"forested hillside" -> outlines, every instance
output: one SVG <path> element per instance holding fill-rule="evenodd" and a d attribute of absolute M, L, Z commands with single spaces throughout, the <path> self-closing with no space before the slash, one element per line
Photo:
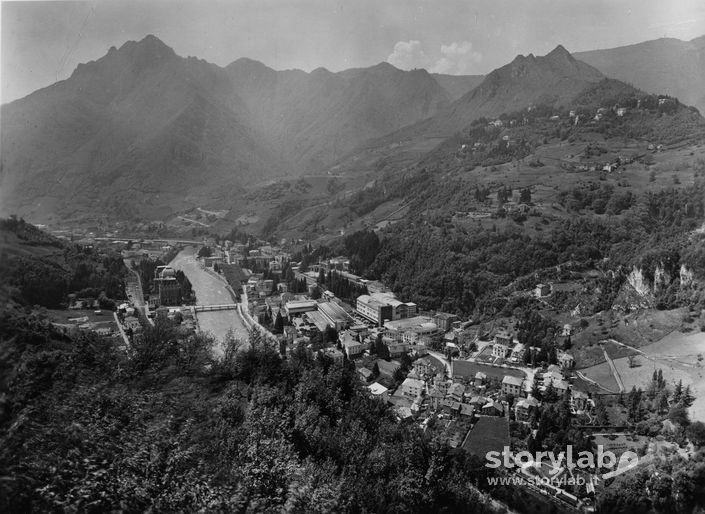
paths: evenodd
<path fill-rule="evenodd" d="M 40 315 L 29 315 L 4 302 L 0 313 L 2 365 L 0 387 L 0 504 L 1 511 L 150 511 L 267 512 L 492 512 L 470 484 L 483 467 L 463 453 L 453 455 L 442 445 L 426 440 L 416 426 L 397 423 L 389 407 L 369 397 L 360 385 L 353 365 L 337 366 L 327 359 L 300 352 L 285 360 L 254 338 L 248 350 L 236 352 L 237 343 L 233 340 L 221 361 L 210 358 L 210 339 L 201 335 L 182 339 L 168 320 L 158 320 L 155 328 L 146 327 L 144 339 L 125 356 L 107 341 L 85 334 L 71 338 L 57 334 Z"/>
<path fill-rule="evenodd" d="M 57 308 L 68 305 L 68 294 L 74 294 L 78 297 L 98 299 L 103 308 L 114 308 L 114 300 L 125 298 L 124 281 L 127 271 L 119 253 L 112 251 L 100 251 L 59 240 L 21 219 L 10 218 L 0 220 L 0 282 L 11 287 L 11 293 L 14 299 L 25 305 L 38 305 L 50 308 Z"/>
<path fill-rule="evenodd" d="M 562 264 L 576 262 L 588 268 L 602 265 L 619 272 L 612 280 L 621 281 L 634 265 L 641 265 L 641 256 L 650 251 L 659 251 L 665 254 L 673 247 L 678 252 L 670 271 L 675 272 L 681 264 L 701 270 L 698 259 L 703 247 L 702 237 L 690 238 L 690 232 L 699 227 L 705 214 L 705 167 L 696 186 L 687 190 L 673 189 L 656 194 L 619 196 L 608 189 L 600 200 L 611 215 L 605 217 L 592 215 L 568 218 L 537 235 L 522 232 L 520 225 L 504 225 L 504 229 L 474 230 L 452 215 L 470 202 L 475 191 L 464 191 L 453 182 L 434 189 L 434 194 L 419 194 L 416 212 L 426 212 L 382 231 L 380 252 L 368 269 L 369 276 L 383 280 L 406 300 L 415 302 L 424 308 L 446 310 L 469 314 L 475 312 L 492 314 L 507 302 L 493 300 L 494 293 L 519 277 Z M 568 192 L 565 198 L 581 198 L 581 189 Z M 610 298 L 606 297 L 598 310 L 610 307 Z M 571 208 L 577 213 L 585 204 L 572 204 Z M 596 198 L 587 208 L 598 203 Z"/>

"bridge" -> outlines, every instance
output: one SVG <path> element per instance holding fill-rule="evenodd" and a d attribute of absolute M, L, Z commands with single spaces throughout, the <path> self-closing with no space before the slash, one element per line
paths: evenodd
<path fill-rule="evenodd" d="M 218 311 L 225 310 L 234 310 L 238 309 L 238 304 L 223 304 L 219 305 L 198 305 L 194 306 L 194 311 L 197 312 Z"/>

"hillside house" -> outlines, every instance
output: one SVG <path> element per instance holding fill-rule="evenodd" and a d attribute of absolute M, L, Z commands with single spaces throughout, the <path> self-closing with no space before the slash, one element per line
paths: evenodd
<path fill-rule="evenodd" d="M 546 284 L 540 283 L 536 285 L 535 292 L 535 296 L 539 298 L 544 297 L 550 295 L 551 291 L 551 284 Z"/>
<path fill-rule="evenodd" d="M 475 413 L 475 409 L 473 406 L 466 404 L 461 404 L 460 407 L 459 415 L 462 417 L 467 418 L 469 419 L 473 417 Z"/>
<path fill-rule="evenodd" d="M 445 396 L 437 387 L 434 387 L 429 394 L 430 402 L 432 409 L 438 409 L 441 405 L 441 403 Z"/>
<path fill-rule="evenodd" d="M 437 312 L 433 317 L 433 321 L 437 326 L 437 328 L 444 332 L 448 332 L 452 327 L 452 323 L 459 320 L 458 316 L 449 313 L 441 312 Z"/>
<path fill-rule="evenodd" d="M 516 403 L 514 408 L 515 412 L 515 416 L 517 421 L 526 423 L 530 420 L 531 416 L 536 409 L 538 409 L 539 403 L 536 399 L 532 397 L 528 397 L 520 400 Z"/>
<path fill-rule="evenodd" d="M 567 353 L 561 353 L 557 359 L 559 364 L 561 368 L 566 370 L 571 369 L 575 366 L 575 359 L 571 354 Z"/>
<path fill-rule="evenodd" d="M 404 396 L 411 399 L 415 398 L 420 395 L 424 390 L 424 382 L 420 380 L 411 378 L 406 378 L 401 386 L 401 391 Z"/>
<path fill-rule="evenodd" d="M 501 389 L 504 395 L 511 394 L 516 397 L 522 396 L 522 388 L 524 380 L 523 378 L 507 375 L 503 377 Z"/>
<path fill-rule="evenodd" d="M 504 406 L 500 402 L 493 400 L 489 400 L 486 404 L 482 406 L 481 411 L 482 414 L 488 416 L 504 416 Z"/>
<path fill-rule="evenodd" d="M 363 367 L 362 367 L 357 370 L 361 377 L 364 382 L 368 382 L 372 379 L 373 375 L 373 372 L 367 368 Z"/>
<path fill-rule="evenodd" d="M 348 358 L 353 358 L 362 355 L 364 351 L 368 349 L 369 345 L 360 341 L 349 332 L 344 332 L 340 334 L 340 340 L 344 350 Z"/>
<path fill-rule="evenodd" d="M 463 396 L 465 391 L 465 387 L 459 383 L 453 383 L 448 390 L 448 396 L 455 401 L 462 402 L 463 400 Z"/>
<path fill-rule="evenodd" d="M 494 342 L 492 346 L 492 356 L 500 358 L 506 358 L 509 352 L 512 345 L 512 337 L 510 333 L 505 330 L 500 330 L 495 334 L 494 338 Z"/>
<path fill-rule="evenodd" d="M 388 388 L 376 382 L 367 387 L 372 397 L 377 398 L 381 400 L 386 402 L 388 398 L 389 394 L 388 392 Z"/>

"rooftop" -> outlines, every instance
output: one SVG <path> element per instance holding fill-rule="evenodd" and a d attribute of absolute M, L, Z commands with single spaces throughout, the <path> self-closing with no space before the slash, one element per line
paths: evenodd
<path fill-rule="evenodd" d="M 385 393 L 388 392 L 388 388 L 382 385 L 377 382 L 374 383 L 368 386 L 368 388 L 373 395 L 380 395 Z"/>
<path fill-rule="evenodd" d="M 333 302 L 322 302 L 318 304 L 318 310 L 332 321 L 337 322 L 346 322 L 351 320 L 351 317 L 346 313 L 344 309 L 337 304 Z"/>
<path fill-rule="evenodd" d="M 420 380 L 411 378 L 406 378 L 402 384 L 402 387 L 407 386 L 417 388 L 423 388 L 424 386 L 424 382 Z"/>
<path fill-rule="evenodd" d="M 518 387 L 520 387 L 525 379 L 522 378 L 509 375 L 507 375 L 502 379 L 502 384 L 514 385 Z"/>
<path fill-rule="evenodd" d="M 431 318 L 424 316 L 417 316 L 415 317 L 392 321 L 388 321 L 384 323 L 386 329 L 398 331 L 411 331 L 432 332 L 437 330 L 438 328 Z"/>
<path fill-rule="evenodd" d="M 311 323 L 312 323 L 317 327 L 319 331 L 324 332 L 329 325 L 328 320 L 319 312 L 315 311 L 305 312 L 305 315 Z"/>

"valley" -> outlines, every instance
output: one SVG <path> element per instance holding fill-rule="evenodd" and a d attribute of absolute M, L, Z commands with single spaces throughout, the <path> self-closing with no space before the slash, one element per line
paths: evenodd
<path fill-rule="evenodd" d="M 485 74 L 447 75 L 443 66 L 401 69 L 387 62 L 348 69 L 278 70 L 246 57 L 222 66 L 178 53 L 152 35 L 109 49 L 105 56 L 78 66 L 70 77 L 1 107 L 0 219 L 0 355 L 0 447 L 16 478 L 0 483 L 10 503 L 49 511 L 64 506 L 102 510 L 313 512 L 627 512 L 636 504 L 645 512 L 694 512 L 705 507 L 702 491 L 705 437 L 705 120 L 702 115 L 703 39 L 652 41 L 630 46 L 572 54 L 560 43 L 544 55 L 522 54 Z M 606 448 L 615 457 L 613 465 L 527 464 L 506 453 L 601 452 Z M 468 45 L 452 44 L 442 50 L 481 59 Z M 492 451 L 504 452 L 504 470 L 487 465 Z M 635 470 L 614 467 L 621 455 L 635 458 Z M 524 480 L 499 484 L 497 477 Z"/>

